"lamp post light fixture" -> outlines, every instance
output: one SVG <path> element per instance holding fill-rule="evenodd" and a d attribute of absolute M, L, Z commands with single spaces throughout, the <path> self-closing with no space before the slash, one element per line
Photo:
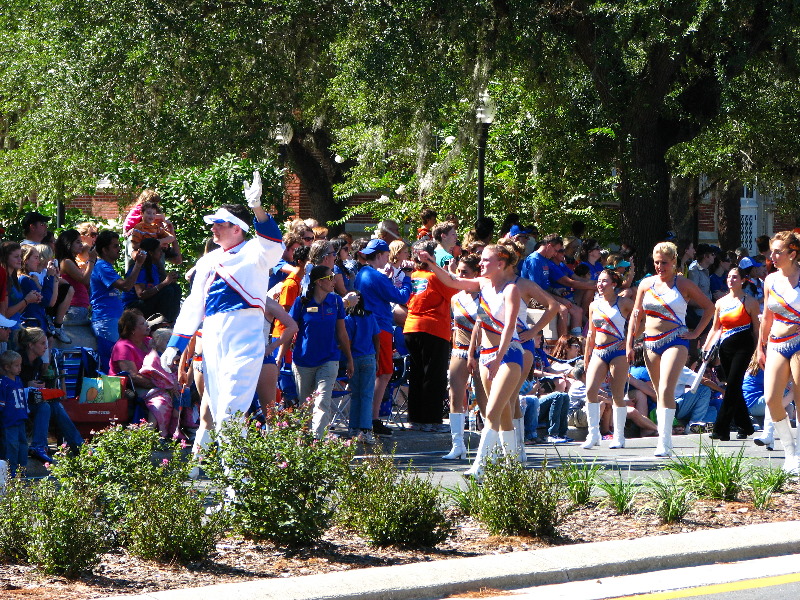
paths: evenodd
<path fill-rule="evenodd" d="M 483 219 L 484 214 L 484 184 L 485 162 L 485 153 L 487 144 L 489 129 L 494 119 L 495 113 L 495 105 L 488 92 L 484 90 L 479 96 L 479 103 L 476 112 L 476 119 L 478 126 L 478 138 L 477 142 L 478 154 L 477 208 L 476 213 L 477 220 Z"/>

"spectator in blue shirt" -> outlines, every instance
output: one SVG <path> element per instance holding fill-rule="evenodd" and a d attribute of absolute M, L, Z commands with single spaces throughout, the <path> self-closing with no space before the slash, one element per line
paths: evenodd
<path fill-rule="evenodd" d="M 134 265 L 124 280 L 115 270 L 114 265 L 120 254 L 119 234 L 113 231 L 105 230 L 98 235 L 95 245 L 95 249 L 99 258 L 93 270 L 90 282 L 90 295 L 92 328 L 97 339 L 97 347 L 101 365 L 109 364 L 111 350 L 119 338 L 118 321 L 124 309 L 122 293 L 131 289 L 137 280 L 147 254 L 137 250 L 132 254 Z"/>
<path fill-rule="evenodd" d="M 350 381 L 350 389 L 351 393 L 349 427 L 351 436 L 365 444 L 375 444 L 372 428 L 372 402 L 375 384 L 376 358 L 380 344 L 379 329 L 374 316 L 364 308 L 363 298 L 359 298 L 358 303 L 347 311 L 345 324 L 350 341 L 351 351 L 353 357 L 354 371 Z"/>
<path fill-rule="evenodd" d="M 302 401 L 313 395 L 312 431 L 316 439 L 322 438 L 330 423 L 333 413 L 331 403 L 333 389 L 339 370 L 340 354 L 344 355 L 347 364 L 346 373 L 349 378 L 353 372 L 353 361 L 344 320 L 345 312 L 342 299 L 334 293 L 333 272 L 328 266 L 318 265 L 311 269 L 309 286 L 305 294 L 296 299 L 289 313 L 298 326 L 292 358 L 292 366 L 299 397 Z"/>
<path fill-rule="evenodd" d="M 407 304 L 411 294 L 411 279 L 407 276 L 403 278 L 400 287 L 396 287 L 382 271 L 388 261 L 389 253 L 389 245 L 381 239 L 372 239 L 360 252 L 366 262 L 356 275 L 354 287 L 362 295 L 365 309 L 374 315 L 379 328 L 380 346 L 377 364 L 375 388 L 373 398 L 373 432 L 379 435 L 390 435 L 392 431 L 378 420 L 378 412 L 387 385 L 393 373 L 392 348 L 392 335 L 393 327 L 392 304 Z"/>

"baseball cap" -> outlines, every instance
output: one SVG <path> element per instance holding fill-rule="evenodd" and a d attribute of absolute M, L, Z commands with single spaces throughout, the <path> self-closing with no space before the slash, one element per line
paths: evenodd
<path fill-rule="evenodd" d="M 13 320 L 9 319 L 1 314 L 0 315 L 0 327 L 11 328 L 15 327 L 17 324 L 17 322 Z"/>
<path fill-rule="evenodd" d="M 390 250 L 388 244 L 384 240 L 375 238 L 369 241 L 366 247 L 363 248 L 360 252 L 364 255 L 368 255 L 379 252 L 387 252 Z"/>
<path fill-rule="evenodd" d="M 530 235 L 532 232 L 529 227 L 525 227 L 518 225 L 512 225 L 508 233 L 508 235 L 512 237 L 518 235 Z"/>
<path fill-rule="evenodd" d="M 33 224 L 39 222 L 44 222 L 46 223 L 50 221 L 50 217 L 48 217 L 36 211 L 28 211 L 24 216 L 21 223 L 24 230 L 28 228 Z"/>
<path fill-rule="evenodd" d="M 616 268 L 627 268 L 631 266 L 630 262 L 626 260 L 622 260 L 618 262 L 617 261 Z"/>
<path fill-rule="evenodd" d="M 743 257 L 739 262 L 738 267 L 744 269 L 752 267 L 759 267 L 763 264 L 754 260 L 750 257 Z"/>
<path fill-rule="evenodd" d="M 219 208 L 213 215 L 205 215 L 203 218 L 204 222 L 208 224 L 221 223 L 227 222 L 238 226 L 245 232 L 249 231 L 250 227 L 243 221 L 224 208 Z"/>

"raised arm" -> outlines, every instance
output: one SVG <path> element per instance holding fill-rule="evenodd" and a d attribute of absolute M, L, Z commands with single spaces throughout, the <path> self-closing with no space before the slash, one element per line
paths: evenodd
<path fill-rule="evenodd" d="M 423 264 L 433 272 L 437 277 L 441 281 L 447 286 L 455 289 L 464 290 L 471 292 L 475 292 L 480 291 L 480 282 L 476 279 L 470 279 L 460 278 L 438 266 L 433 258 L 426 251 L 419 251 L 419 257 Z"/>

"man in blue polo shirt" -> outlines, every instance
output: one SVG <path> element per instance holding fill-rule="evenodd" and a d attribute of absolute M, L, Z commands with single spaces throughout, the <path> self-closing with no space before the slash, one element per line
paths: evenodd
<path fill-rule="evenodd" d="M 381 271 L 388 261 L 389 245 L 381 239 L 372 239 L 360 252 L 367 263 L 356 273 L 354 289 L 362 294 L 365 309 L 374 315 L 380 329 L 380 341 L 375 388 L 373 398 L 373 432 L 377 435 L 391 435 L 391 430 L 378 420 L 378 411 L 387 385 L 393 373 L 392 351 L 393 327 L 392 303 L 399 304 L 407 303 L 411 294 L 411 280 L 406 274 L 399 288 Z"/>

